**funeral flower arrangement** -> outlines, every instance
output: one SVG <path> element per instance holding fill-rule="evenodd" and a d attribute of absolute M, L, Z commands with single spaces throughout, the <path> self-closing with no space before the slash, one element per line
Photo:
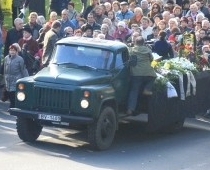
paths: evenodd
<path fill-rule="evenodd" d="M 177 75 L 181 74 L 185 74 L 190 71 L 193 73 L 197 72 L 198 71 L 195 65 L 191 62 L 185 58 L 181 57 L 179 57 L 168 60 L 164 60 L 159 62 L 154 60 L 151 64 L 154 69 L 159 73 L 165 77 L 169 78 L 169 80 L 171 76 L 175 78 L 176 78 Z"/>
<path fill-rule="evenodd" d="M 155 89 L 159 91 L 159 90 L 163 90 L 163 88 L 165 88 L 167 84 L 167 82 L 169 82 L 173 84 L 175 79 L 178 79 L 185 74 L 189 74 L 190 72 L 191 76 L 193 73 L 199 72 L 198 71 L 194 63 L 191 62 L 187 59 L 183 57 L 179 57 L 168 60 L 164 60 L 157 62 L 159 61 L 153 60 L 151 64 L 151 65 L 159 75 L 155 82 Z"/>

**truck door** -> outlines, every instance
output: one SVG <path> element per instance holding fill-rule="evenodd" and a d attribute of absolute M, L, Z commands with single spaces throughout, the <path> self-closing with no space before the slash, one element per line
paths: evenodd
<path fill-rule="evenodd" d="M 121 104 L 125 104 L 127 101 L 127 96 L 129 88 L 130 78 L 130 70 L 127 63 L 128 57 L 128 51 L 124 50 L 125 51 L 118 51 L 116 55 L 115 70 L 113 81 L 113 85 L 116 92 L 116 98 L 117 102 Z"/>

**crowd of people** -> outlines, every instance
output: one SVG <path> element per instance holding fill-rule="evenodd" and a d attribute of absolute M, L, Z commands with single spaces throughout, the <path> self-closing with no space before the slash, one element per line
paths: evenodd
<path fill-rule="evenodd" d="M 39 70 L 39 66 L 44 67 L 48 65 L 51 58 L 52 50 L 55 43 L 58 39 L 74 36 L 92 38 L 100 38 L 115 41 L 120 41 L 127 44 L 129 48 L 136 45 L 143 46 L 147 41 L 152 42 L 151 51 L 156 53 L 162 57 L 162 59 L 177 58 L 180 44 L 180 35 L 181 35 L 187 32 L 193 32 L 196 39 L 196 45 L 202 53 L 210 51 L 210 21 L 210 10 L 206 0 L 120 0 L 90 0 L 90 4 L 86 6 L 86 0 L 81 0 L 83 7 L 81 11 L 77 11 L 75 8 L 75 1 L 71 0 L 67 0 L 61 5 L 54 5 L 59 1 L 51 0 L 50 2 L 49 17 L 49 21 L 42 15 L 38 15 L 35 11 L 30 13 L 25 23 L 23 19 L 19 18 L 17 14 L 12 14 L 16 17 L 14 20 L 14 27 L 8 30 L 5 42 L 2 41 L 0 36 L 0 50 L 4 45 L 4 51 L 2 56 L 6 57 L 6 56 L 10 55 L 11 46 L 18 46 L 17 49 L 24 61 L 29 75 L 32 75 Z M 23 8 L 27 7 L 27 6 L 30 1 L 22 1 Z M 3 23 L 3 18 L 0 17 L 1 23 Z M 36 60 L 38 64 L 34 64 Z M 136 43 L 136 38 L 139 42 Z"/>
<path fill-rule="evenodd" d="M 49 44 L 49 36 L 45 36 L 50 33 L 48 31 L 52 29 L 56 37 L 53 41 L 56 41 L 61 38 L 72 36 L 81 36 L 91 38 L 96 38 L 97 36 L 104 37 L 109 40 L 115 40 L 123 42 L 132 47 L 136 36 L 142 36 L 147 41 L 154 41 L 152 50 L 165 58 L 166 59 L 178 56 L 178 37 L 185 32 L 189 32 L 194 31 L 196 36 L 197 44 L 202 50 L 203 39 L 208 40 L 210 11 L 205 0 L 186 0 L 173 2 L 175 0 L 143 0 L 139 1 L 135 0 L 122 1 L 106 0 L 90 0 L 90 4 L 82 11 L 76 11 L 74 2 L 70 0 L 66 1 L 62 7 L 60 6 L 55 9 L 55 1 L 52 0 L 50 5 L 49 14 L 49 19 L 47 22 L 44 16 L 39 15 L 35 12 L 31 12 L 26 23 L 20 18 L 18 18 L 18 14 L 12 14 L 16 17 L 14 20 L 14 28 L 9 29 L 6 38 L 5 43 L 1 43 L 4 48 L 3 56 L 5 57 L 8 53 L 9 46 L 14 43 L 18 43 L 22 49 L 26 43 L 30 55 L 35 58 L 45 58 L 50 56 L 50 51 L 46 49 Z M 61 25 L 60 29 L 55 31 L 52 27 L 54 21 L 59 21 Z M 23 8 L 27 7 L 29 0 L 21 0 Z M 20 9 L 20 4 L 16 5 Z M 45 65 L 47 63 L 41 63 Z"/>

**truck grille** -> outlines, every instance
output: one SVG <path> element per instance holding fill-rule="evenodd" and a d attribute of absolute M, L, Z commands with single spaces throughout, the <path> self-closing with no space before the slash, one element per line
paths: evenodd
<path fill-rule="evenodd" d="M 55 109 L 60 109 L 65 110 L 70 108 L 70 105 L 71 91 L 56 89 L 45 88 L 39 87 L 35 87 L 35 104 L 39 109 L 44 108 L 42 109 L 46 109 L 48 108 L 52 110 Z"/>

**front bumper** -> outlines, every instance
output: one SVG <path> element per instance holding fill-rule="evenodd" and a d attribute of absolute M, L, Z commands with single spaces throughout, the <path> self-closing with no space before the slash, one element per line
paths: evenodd
<path fill-rule="evenodd" d="M 16 108 L 10 108 L 9 111 L 10 114 L 16 116 L 22 116 L 20 117 L 35 119 L 48 122 L 52 122 L 52 120 L 43 120 L 39 119 L 39 114 L 50 115 L 56 116 L 60 116 L 61 118 L 60 122 L 63 122 L 75 124 L 83 124 L 87 125 L 93 123 L 94 121 L 94 119 L 93 118 L 77 116 L 69 115 L 62 115 L 57 113 L 57 114 L 45 112 L 35 111 L 24 110 Z"/>

